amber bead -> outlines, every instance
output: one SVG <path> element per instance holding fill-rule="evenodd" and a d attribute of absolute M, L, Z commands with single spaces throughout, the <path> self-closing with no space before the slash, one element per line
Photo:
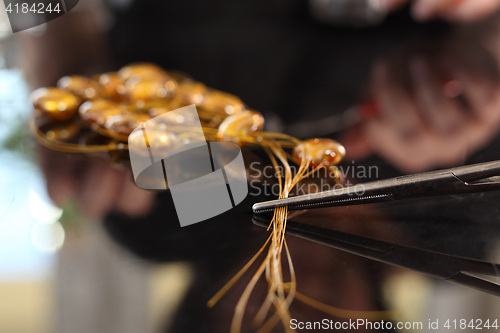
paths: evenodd
<path fill-rule="evenodd" d="M 203 101 L 205 92 L 207 91 L 207 87 L 203 84 L 198 82 L 190 81 L 186 81 L 178 86 L 175 92 L 174 100 L 183 105 L 190 105 L 192 104 L 201 105 Z"/>
<path fill-rule="evenodd" d="M 195 115 L 188 113 L 184 114 L 174 111 L 174 113 L 172 109 L 162 108 L 155 108 L 149 113 L 151 114 L 154 112 L 155 115 L 154 122 L 161 127 L 164 127 L 164 125 L 170 125 L 169 129 L 180 128 L 184 132 L 189 131 L 188 128 L 199 127 L 201 122 L 199 118 Z M 196 132 L 196 129 L 193 130 Z"/>
<path fill-rule="evenodd" d="M 128 80 L 125 86 L 125 88 L 128 96 L 131 102 L 144 101 L 149 101 L 157 99 L 166 97 L 167 93 L 165 87 L 165 81 L 161 79 L 152 78 L 154 79 L 137 80 L 135 79 Z"/>
<path fill-rule="evenodd" d="M 118 71 L 118 75 L 121 80 L 126 81 L 130 79 L 140 80 L 151 79 L 162 79 L 166 81 L 170 78 L 168 74 L 162 69 L 158 66 L 150 63 L 138 63 L 136 64 L 132 64 L 124 67 Z"/>
<path fill-rule="evenodd" d="M 218 130 L 218 134 L 219 138 L 231 138 L 236 139 L 240 137 L 249 135 L 251 133 L 259 131 L 263 128 L 264 124 L 264 118 L 259 112 L 251 110 L 247 110 L 237 114 L 229 117 L 224 120 L 220 125 Z"/>
<path fill-rule="evenodd" d="M 96 78 L 101 87 L 101 91 L 103 96 L 119 102 L 125 101 L 127 99 L 125 87 L 124 83 L 116 73 L 112 72 L 110 73 L 105 73 L 100 75 Z"/>
<path fill-rule="evenodd" d="M 101 126 L 103 126 L 107 119 L 111 118 L 111 117 L 123 114 L 125 112 L 124 108 L 120 105 L 112 101 L 104 99 L 98 99 L 100 100 L 90 101 L 86 102 L 80 106 L 79 111 L 80 116 L 87 124 L 91 124 L 96 123 Z"/>
<path fill-rule="evenodd" d="M 66 140 L 71 138 L 75 136 L 79 131 L 80 127 L 77 121 L 73 121 L 71 122 L 63 122 L 65 123 L 57 122 L 52 122 L 48 124 L 47 128 L 41 128 L 41 130 L 45 132 L 45 134 L 49 139 L 54 140 Z"/>
<path fill-rule="evenodd" d="M 338 164 L 343 158 L 346 152 L 344 147 L 336 141 L 329 139 L 310 139 L 303 142 L 294 148 L 293 153 L 294 160 L 297 164 L 301 163 L 303 157 L 311 160 L 310 166 L 315 167 L 321 164 L 328 166 Z"/>
<path fill-rule="evenodd" d="M 163 98 L 167 98 L 172 99 L 175 95 L 175 93 L 178 88 L 179 84 L 176 80 L 170 79 L 164 83 L 163 87 L 159 89 L 157 93 L 159 97 Z"/>
<path fill-rule="evenodd" d="M 176 136 L 172 133 L 162 130 L 148 129 L 147 133 L 148 133 L 147 139 L 148 141 L 149 147 L 154 149 L 155 151 L 163 154 L 172 151 L 177 145 Z M 144 148 L 145 139 L 143 130 L 138 130 L 132 132 L 128 138 L 129 148 L 135 152 L 140 154 L 147 155 L 149 154 L 148 150 Z"/>
<path fill-rule="evenodd" d="M 52 119 L 59 121 L 67 120 L 75 114 L 80 104 L 80 100 L 76 96 L 69 92 L 56 88 L 48 87 L 50 88 L 40 88 L 34 91 L 31 95 L 32 102 L 35 108 Z"/>
<path fill-rule="evenodd" d="M 111 117 L 107 119 L 104 125 L 105 128 L 115 133 L 120 135 L 124 135 L 128 136 L 134 129 L 140 126 L 140 124 L 146 122 L 152 118 L 146 114 L 125 114 L 123 115 L 118 115 Z"/>
<path fill-rule="evenodd" d="M 132 113 L 143 113 L 152 115 L 153 117 L 160 114 L 165 113 L 160 110 L 166 110 L 170 111 L 178 108 L 177 104 L 172 104 L 171 101 L 166 100 L 162 99 L 150 101 L 145 101 L 141 100 L 133 103 L 125 104 L 124 105 L 127 110 Z M 155 112 L 152 112 L 153 109 L 157 109 L 157 113 L 155 116 Z"/>
<path fill-rule="evenodd" d="M 151 117 L 157 117 L 173 110 L 176 109 L 166 105 L 162 106 L 156 106 L 149 109 L 148 112 Z"/>
<path fill-rule="evenodd" d="M 244 103 L 237 97 L 233 95 L 223 92 L 213 90 L 206 93 L 204 97 L 202 107 L 208 111 L 221 115 L 234 115 L 239 113 L 243 111 L 245 107 Z"/>
<path fill-rule="evenodd" d="M 83 76 L 75 75 L 70 76 L 66 76 L 60 79 L 57 83 L 58 88 L 68 91 L 80 98 L 82 100 L 91 100 L 99 98 L 101 94 L 100 91 L 100 87 L 97 81 L 88 78 Z"/>

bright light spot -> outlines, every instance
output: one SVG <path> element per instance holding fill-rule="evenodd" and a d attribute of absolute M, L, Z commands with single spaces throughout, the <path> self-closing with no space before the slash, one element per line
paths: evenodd
<path fill-rule="evenodd" d="M 225 108 L 225 112 L 230 115 L 234 113 L 235 111 L 235 110 L 234 106 L 230 105 L 227 105 Z"/>
<path fill-rule="evenodd" d="M 84 92 L 86 97 L 89 98 L 93 98 L 95 95 L 95 90 L 91 88 L 86 88 Z"/>
<path fill-rule="evenodd" d="M 63 210 L 44 200 L 32 189 L 30 189 L 29 196 L 29 206 L 32 217 L 39 223 L 45 224 L 49 224 L 57 222 L 60 218 L 62 216 Z"/>
<path fill-rule="evenodd" d="M 158 96 L 162 98 L 166 97 L 167 95 L 167 90 L 164 88 L 160 88 L 158 91 Z"/>
<path fill-rule="evenodd" d="M 58 220 L 57 222 L 50 224 L 39 223 L 35 224 L 31 231 L 31 237 L 32 243 L 36 249 L 43 252 L 47 252 L 51 253 L 55 252 L 62 247 L 65 237 L 65 233 L 64 229 Z"/>
<path fill-rule="evenodd" d="M 196 94 L 192 96 L 192 99 L 195 104 L 201 104 L 201 103 L 203 100 L 203 96 L 200 94 Z"/>
<path fill-rule="evenodd" d="M 67 104 L 64 102 L 59 102 L 58 105 L 58 110 L 63 111 L 67 109 Z"/>

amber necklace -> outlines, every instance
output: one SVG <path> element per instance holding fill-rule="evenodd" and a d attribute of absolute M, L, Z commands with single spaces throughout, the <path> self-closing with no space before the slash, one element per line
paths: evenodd
<path fill-rule="evenodd" d="M 210 88 L 181 74 L 164 70 L 153 64 L 142 63 L 125 66 L 117 72 L 100 74 L 90 78 L 74 75 L 61 78 L 56 87 L 39 88 L 31 94 L 35 112 L 30 123 L 32 132 L 39 143 L 52 150 L 70 153 L 85 153 L 119 151 L 127 151 L 135 141 L 127 139 L 134 129 L 151 119 L 187 105 L 196 105 L 207 141 L 230 141 L 241 145 L 258 145 L 266 151 L 275 169 L 280 189 L 280 198 L 286 198 L 297 183 L 319 169 L 327 168 L 331 177 L 338 179 L 339 173 L 335 165 L 341 161 L 345 154 L 345 149 L 338 142 L 328 139 L 313 139 L 302 141 L 284 134 L 263 131 L 264 119 L 260 113 L 250 109 L 236 96 Z M 254 321 L 262 332 L 271 330 L 281 320 L 286 330 L 289 330 L 290 315 L 289 308 L 294 298 L 298 298 L 312 306 L 341 317 L 349 316 L 342 310 L 328 307 L 297 293 L 294 267 L 285 237 L 288 213 L 286 208 L 277 208 L 270 226 L 271 233 L 267 241 L 258 252 L 227 285 L 207 303 L 211 308 L 261 255 L 267 248 L 267 253 L 237 304 L 230 332 L 239 332 L 241 327 L 247 303 L 256 284 L 264 276 L 268 284 L 268 294 Z M 82 124 L 104 139 L 104 143 L 74 142 L 74 136 Z M 291 281 L 283 281 L 282 266 L 283 249 L 285 254 Z M 297 171 L 293 172 L 289 162 L 299 165 Z M 157 145 L 168 144 L 168 140 L 155 140 Z"/>

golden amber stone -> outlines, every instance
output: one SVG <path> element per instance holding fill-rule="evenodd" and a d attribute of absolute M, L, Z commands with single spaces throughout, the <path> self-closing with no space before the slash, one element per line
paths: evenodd
<path fill-rule="evenodd" d="M 176 148 L 178 143 L 175 134 L 162 130 L 148 129 L 147 142 L 150 148 L 154 148 L 155 151 L 163 153 L 167 153 L 172 151 Z M 135 152 L 144 155 L 149 155 L 148 149 L 145 149 L 144 145 L 145 141 L 144 132 L 141 130 L 137 130 L 132 132 L 128 138 L 129 148 Z"/>
<path fill-rule="evenodd" d="M 174 102 L 170 102 L 163 105 L 159 105 L 150 107 L 148 110 L 149 115 L 152 117 L 157 117 L 165 114 L 166 113 L 179 109 L 181 106 L 178 104 Z M 172 117 L 173 115 L 177 115 L 177 113 L 171 113 L 173 114 L 167 117 Z M 162 117 L 162 119 L 167 119 L 163 117 Z M 161 119 L 158 120 L 161 122 Z"/>
<path fill-rule="evenodd" d="M 161 107 L 167 105 L 167 102 L 163 100 L 155 100 L 151 101 L 137 100 L 139 101 L 134 101 L 130 103 L 124 104 L 126 108 L 129 112 L 136 113 L 148 113 L 151 108 L 157 107 Z"/>
<path fill-rule="evenodd" d="M 35 108 L 52 119 L 59 121 L 69 120 L 76 112 L 81 101 L 76 96 L 69 92 L 56 88 L 48 87 L 50 88 L 40 88 L 34 91 L 31 95 L 32 102 Z"/>
<path fill-rule="evenodd" d="M 345 148 L 341 144 L 334 140 L 328 139 L 310 139 L 303 142 L 294 148 L 293 153 L 294 161 L 298 164 L 300 164 L 303 157 L 310 160 L 310 166 L 315 167 L 321 164 L 328 166 L 338 164 L 344 157 L 346 153 Z"/>
<path fill-rule="evenodd" d="M 175 79 L 171 79 L 166 81 L 163 87 L 163 89 L 158 90 L 158 95 L 163 98 L 173 98 L 175 95 L 176 90 L 177 90 L 179 85 L 178 81 L 174 80 Z"/>
<path fill-rule="evenodd" d="M 79 111 L 80 116 L 86 123 L 90 125 L 96 123 L 101 126 L 104 126 L 106 120 L 114 116 L 120 115 L 125 112 L 124 108 L 120 105 L 112 101 L 104 99 L 100 99 L 93 101 L 88 101 L 80 106 Z"/>
<path fill-rule="evenodd" d="M 156 65 L 149 63 L 136 63 L 124 67 L 118 71 L 119 78 L 125 82 L 131 79 L 139 80 L 150 79 L 161 79 L 166 81 L 170 78 L 168 74 L 163 69 Z"/>
<path fill-rule="evenodd" d="M 51 123 L 50 129 L 47 130 L 45 134 L 49 139 L 56 140 L 66 140 L 71 138 L 77 134 L 80 129 L 78 122 L 74 121 L 69 123 Z"/>
<path fill-rule="evenodd" d="M 121 102 L 127 99 L 125 87 L 124 83 L 120 78 L 117 73 L 113 72 L 109 72 L 111 73 L 106 73 L 98 75 L 96 79 L 101 87 L 101 90 L 103 97 L 109 98 L 116 101 Z"/>
<path fill-rule="evenodd" d="M 118 115 L 111 117 L 107 119 L 104 125 L 105 128 L 115 133 L 120 135 L 124 135 L 128 136 L 133 130 L 141 125 L 141 123 L 145 123 L 152 118 L 146 114 L 125 114 L 123 115 Z"/>
<path fill-rule="evenodd" d="M 201 105 L 203 101 L 205 92 L 207 91 L 207 87 L 203 84 L 198 82 L 190 81 L 186 81 L 178 86 L 175 92 L 174 100 L 184 106 L 194 104 Z"/>
<path fill-rule="evenodd" d="M 157 106 L 150 108 L 148 112 L 151 117 L 156 117 L 162 115 L 175 109 L 177 109 L 166 105 L 162 106 Z"/>
<path fill-rule="evenodd" d="M 246 136 L 252 133 L 259 131 L 263 128 L 264 124 L 264 118 L 259 112 L 251 110 L 247 110 L 237 114 L 229 117 L 224 120 L 220 125 L 218 131 L 218 138 L 227 138 L 238 139 L 239 137 Z"/>
<path fill-rule="evenodd" d="M 83 100 L 91 100 L 95 99 L 100 98 L 100 87 L 98 82 L 83 76 L 75 75 L 70 76 L 66 76 L 60 79 L 57 83 L 58 88 L 65 90 L 72 93 L 78 97 Z"/>
<path fill-rule="evenodd" d="M 237 97 L 233 95 L 224 92 L 212 90 L 205 94 L 202 105 L 205 110 L 221 115 L 234 115 L 239 113 L 243 111 L 245 107 L 244 103 Z"/>
<path fill-rule="evenodd" d="M 167 94 L 165 87 L 165 81 L 162 79 L 153 78 L 153 79 L 138 80 L 134 79 L 128 80 L 125 86 L 126 91 L 129 98 L 131 102 L 144 101 L 149 101 L 157 99 L 164 98 Z"/>

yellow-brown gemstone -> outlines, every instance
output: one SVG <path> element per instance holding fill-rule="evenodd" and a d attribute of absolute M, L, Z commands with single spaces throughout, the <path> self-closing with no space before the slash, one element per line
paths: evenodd
<path fill-rule="evenodd" d="M 148 112 L 151 117 L 156 117 L 162 115 L 175 109 L 177 109 L 166 105 L 162 106 L 157 106 L 150 108 Z"/>
<path fill-rule="evenodd" d="M 51 123 L 49 126 L 51 127 L 44 133 L 48 138 L 54 140 L 66 140 L 72 137 L 77 134 L 80 129 L 78 122 L 74 121 L 68 123 Z"/>
<path fill-rule="evenodd" d="M 239 113 L 243 111 L 245 107 L 244 103 L 237 97 L 233 95 L 224 92 L 212 90 L 206 93 L 204 97 L 202 107 L 208 111 L 221 115 L 234 115 Z"/>
<path fill-rule="evenodd" d="M 126 92 L 129 97 L 130 101 L 134 102 L 141 101 L 149 101 L 158 99 L 166 97 L 167 93 L 165 86 L 165 80 L 158 78 L 149 79 L 141 80 L 132 79 L 128 80 L 125 86 Z"/>
<path fill-rule="evenodd" d="M 124 67 L 118 71 L 119 78 L 125 82 L 130 79 L 138 80 L 153 79 L 161 79 L 166 81 L 170 78 L 168 74 L 162 69 L 158 66 L 150 63 L 139 63 L 135 64 L 132 64 Z"/>
<path fill-rule="evenodd" d="M 50 88 L 40 88 L 34 91 L 31 95 L 32 102 L 35 108 L 54 120 L 61 121 L 70 119 L 76 112 L 80 104 L 80 100 L 76 96 L 69 92 L 56 88 L 48 87 Z"/>
<path fill-rule="evenodd" d="M 68 91 L 80 98 L 82 100 L 91 100 L 95 99 L 100 98 L 100 87 L 98 82 L 83 76 L 75 75 L 70 76 L 66 76 L 61 78 L 57 83 L 58 88 Z"/>
<path fill-rule="evenodd" d="M 111 117 L 124 114 L 125 111 L 123 107 L 116 103 L 112 101 L 104 99 L 98 99 L 100 100 L 90 101 L 86 102 L 80 106 L 79 111 L 80 116 L 86 123 L 90 125 L 96 123 L 101 126 L 104 126 L 105 122 Z"/>
<path fill-rule="evenodd" d="M 97 76 L 97 80 L 100 85 L 103 96 L 119 102 L 125 101 L 127 99 L 125 87 L 124 83 L 120 78 L 117 73 L 113 72 L 105 73 Z"/>
<path fill-rule="evenodd" d="M 156 152 L 167 153 L 173 150 L 177 145 L 176 136 L 172 133 L 162 130 L 148 129 L 147 144 L 148 142 L 149 147 L 153 148 Z M 129 148 L 135 152 L 147 156 L 149 153 L 147 149 L 145 149 L 145 144 L 144 131 L 133 131 L 128 138 Z"/>
<path fill-rule="evenodd" d="M 126 136 L 130 135 L 133 130 L 141 125 L 141 123 L 145 123 L 152 118 L 146 114 L 125 114 L 123 115 L 118 115 L 111 117 L 107 119 L 104 125 L 105 128 L 117 134 Z"/>
<path fill-rule="evenodd" d="M 263 128 L 264 124 L 264 118 L 259 112 L 251 110 L 247 110 L 237 114 L 229 117 L 224 120 L 220 125 L 218 131 L 218 138 L 228 138 L 237 139 L 241 137 L 247 136 L 252 133 L 259 131 Z"/>
<path fill-rule="evenodd" d="M 334 140 L 328 139 L 310 139 L 303 142 L 294 148 L 293 153 L 294 161 L 298 164 L 300 164 L 303 158 L 310 159 L 310 166 L 316 167 L 322 164 L 326 166 L 336 165 L 343 159 L 346 153 L 345 148 L 341 144 Z"/>
<path fill-rule="evenodd" d="M 174 99 L 183 106 L 188 105 L 194 104 L 198 105 L 202 104 L 204 99 L 204 95 L 208 88 L 203 84 L 198 82 L 192 81 L 186 81 L 178 86 L 176 90 Z"/>

